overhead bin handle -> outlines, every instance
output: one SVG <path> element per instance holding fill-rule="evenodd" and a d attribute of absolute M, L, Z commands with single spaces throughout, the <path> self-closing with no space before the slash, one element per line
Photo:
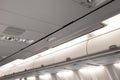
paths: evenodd
<path fill-rule="evenodd" d="M 110 46 L 109 47 L 110 50 L 115 50 L 119 48 L 117 45 L 112 45 Z"/>

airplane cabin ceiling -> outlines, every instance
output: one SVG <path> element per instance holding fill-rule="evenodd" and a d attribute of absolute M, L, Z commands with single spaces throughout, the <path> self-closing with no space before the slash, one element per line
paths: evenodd
<path fill-rule="evenodd" d="M 88 23 L 88 19 L 86 18 L 82 20 L 84 21 L 83 23 L 88 25 L 82 26 L 83 24 L 79 23 L 83 21 L 76 22 L 78 23 L 76 24 L 73 22 L 75 22 L 79 20 L 81 18 L 83 18 L 92 13 L 96 11 L 97 11 L 97 9 L 101 8 L 108 4 L 113 2 L 113 0 L 103 0 L 103 2 L 96 6 L 91 4 L 92 3 L 87 2 L 87 0 L 0 0 L 0 66 L 11 61 L 17 58 L 19 58 L 19 56 L 24 57 L 25 57 L 28 52 L 30 55 L 28 54 L 27 57 L 31 56 L 35 53 L 33 53 L 36 48 L 36 47 L 41 49 L 42 48 L 46 49 L 49 48 L 44 45 L 48 45 L 49 42 L 45 42 L 48 41 L 43 39 L 48 37 L 51 38 L 55 36 L 49 36 L 52 34 L 56 32 L 60 32 L 57 35 L 58 39 L 56 40 L 58 40 L 72 34 L 76 33 L 77 31 L 81 31 L 81 34 L 78 36 L 80 36 L 87 33 L 97 29 L 101 28 L 100 26 L 96 26 L 92 27 L 93 23 L 92 22 L 90 26 Z M 33 45 L 32 44 L 22 43 L 18 41 L 5 40 L 3 40 L 1 39 L 1 35 L 3 39 L 3 36 L 12 37 L 16 38 L 14 39 L 17 40 L 25 39 L 28 40 L 33 40 L 33 43 L 37 43 L 40 45 L 38 46 L 34 46 L 29 49 L 24 51 L 25 52 L 19 52 Z M 91 14 L 92 18 L 90 16 L 87 18 L 96 19 L 95 21 L 102 17 L 101 16 L 98 14 L 94 16 L 92 15 Z M 13 58 L 11 58 L 6 61 L 3 61 L 8 57 L 10 57 L 17 53 L 17 50 L 19 54 L 17 55 Z M 106 15 L 102 16 L 106 18 L 116 13 L 116 11 L 115 13 L 111 13 L 110 15 L 106 17 Z M 117 4 L 118 5 L 119 0 L 116 0 L 117 2 L 113 4 Z M 106 9 L 113 12 L 115 11 L 108 9 L 108 6 Z M 69 26 L 69 25 L 73 23 L 73 26 Z M 106 11 L 102 11 L 104 12 L 108 13 Z M 96 22 L 95 23 L 96 24 L 100 22 Z M 65 30 L 64 27 L 67 27 Z M 102 20 L 101 18 L 99 21 Z M 83 4 L 86 3 L 88 4 Z M 100 16 L 98 17 L 95 16 Z M 61 29 L 61 33 L 60 31 Z"/>
<path fill-rule="evenodd" d="M 83 6 L 82 6 L 78 3 L 73 0 L 33 0 L 35 1 L 31 0 L 1 0 L 0 3 L 0 10 L 4 12 L 6 12 L 6 17 L 7 15 L 7 14 L 13 16 L 11 15 L 16 16 L 14 15 L 18 16 L 17 20 L 21 19 L 20 18 L 24 21 L 24 17 L 25 18 L 29 20 L 30 20 L 34 21 L 32 23 L 36 22 L 37 21 L 43 23 L 42 26 L 43 28 L 44 26 L 43 30 L 47 26 L 48 28 L 48 26 L 53 28 L 54 25 L 54 28 L 60 28 L 56 26 L 60 26 L 58 25 L 62 26 L 65 25 L 65 24 L 70 22 L 76 19 L 81 16 L 83 16 L 87 11 L 88 13 L 89 9 Z M 36 27 L 41 26 L 41 25 L 33 25 Z M 24 26 L 28 26 L 30 27 L 29 25 L 25 25 L 24 23 Z M 18 26 L 17 23 L 16 26 Z M 32 27 L 34 26 L 32 25 L 31 25 Z M 40 30 L 39 28 L 38 31 Z M 22 24 L 21 26 L 23 26 Z"/>

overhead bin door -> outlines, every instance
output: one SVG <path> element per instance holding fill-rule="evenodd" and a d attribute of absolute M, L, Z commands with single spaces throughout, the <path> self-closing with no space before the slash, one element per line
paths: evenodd
<path fill-rule="evenodd" d="M 36 68 L 41 66 L 42 65 L 48 65 L 57 63 L 62 62 L 67 60 L 67 58 L 74 59 L 80 57 L 86 56 L 87 55 L 86 50 L 86 42 L 82 42 L 84 43 L 79 43 L 70 47 L 64 49 L 59 51 L 57 51 L 53 53 L 52 53 L 49 55 L 44 56 L 34 61 L 34 67 Z M 41 64 L 38 64 L 39 63 Z"/>
<path fill-rule="evenodd" d="M 119 47 L 120 47 L 120 41 L 119 43 L 120 39 L 119 35 L 120 33 L 120 29 L 117 30 L 113 31 L 105 34 L 97 37 L 90 40 L 89 39 L 88 46 L 88 54 L 93 54 L 108 50 L 110 50 L 110 47 L 112 47 L 112 45 L 114 50 L 114 46 Z"/>
<path fill-rule="evenodd" d="M 54 47 L 60 44 L 79 36 L 83 35 L 99 28 L 101 28 L 101 26 L 96 26 L 100 21 L 117 13 L 120 8 L 119 7 L 120 1 L 118 0 L 115 1 L 111 0 L 99 0 L 93 0 L 93 2 L 90 2 L 86 0 L 33 0 L 1 0 L 0 3 L 0 24 L 3 26 L 0 26 L 1 32 L 0 30 L 0 35 L 3 36 L 12 38 L 14 37 L 13 41 L 5 39 L 6 40 L 0 40 L 0 45 L 1 52 L 0 56 L 2 56 L 2 58 L 0 61 L 0 65 L 2 65 L 18 58 L 19 58 L 23 59 L 31 56 L 39 52 L 41 52 L 51 47 Z M 111 8 L 112 5 L 112 10 Z"/>

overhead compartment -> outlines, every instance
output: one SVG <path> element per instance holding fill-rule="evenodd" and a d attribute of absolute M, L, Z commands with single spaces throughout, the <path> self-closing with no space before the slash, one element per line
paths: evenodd
<path fill-rule="evenodd" d="M 3 72 L 3 74 L 12 74 L 14 72 L 15 73 L 20 72 L 26 70 L 32 69 L 44 66 L 46 66 L 59 63 L 62 62 L 66 62 L 66 61 L 82 57 L 87 56 L 86 49 L 86 45 L 87 41 L 83 41 L 85 42 L 78 43 L 66 48 L 55 52 L 45 56 L 40 56 L 42 57 L 39 56 L 38 58 L 30 60 L 24 63 L 17 66 L 15 66 L 11 69 L 9 70 L 8 68 L 8 70 Z"/>
<path fill-rule="evenodd" d="M 94 54 L 105 51 L 112 49 L 114 49 L 118 47 L 120 47 L 120 39 L 119 35 L 120 33 L 120 29 L 112 31 L 100 36 L 94 38 L 89 40 L 88 43 L 87 49 L 88 47 L 87 51 L 88 49 L 88 54 L 91 55 L 89 54 Z"/>
<path fill-rule="evenodd" d="M 120 1 L 118 0 L 102 0 L 102 2 L 100 2 L 97 0 L 93 0 L 93 2 L 89 2 L 86 0 L 33 0 L 35 1 L 29 0 L 22 0 L 18 1 L 14 0 L 9 1 L 7 0 L 1 0 L 0 3 L 1 3 L 0 8 L 0 17 L 1 15 L 0 23 L 5 24 L 6 24 L 7 27 L 10 27 L 12 24 L 12 27 L 24 29 L 26 34 L 23 36 L 26 38 L 34 40 L 34 42 L 33 43 L 29 45 L 25 45 L 24 47 L 20 47 L 17 49 L 7 54 L 9 52 L 6 52 L 7 56 L 6 54 L 7 57 L 1 60 L 0 61 L 0 65 L 6 64 L 7 63 L 16 59 L 24 59 L 46 50 L 57 46 L 68 41 L 86 34 L 90 32 L 100 28 L 104 26 L 98 24 L 105 19 L 114 15 L 118 13 L 120 9 L 119 4 L 120 6 Z M 71 57 L 73 58 L 77 57 L 75 56 Z M 27 31 L 31 33 L 26 33 Z M 58 59 L 61 61 L 64 61 L 60 59 Z M 66 56 L 65 58 L 68 57 L 70 56 Z M 6 35 L 10 35 L 12 34 L 8 34 Z"/>
<path fill-rule="evenodd" d="M 40 67 L 42 65 L 49 65 L 57 63 L 62 62 L 69 60 L 76 59 L 74 58 L 79 58 L 87 55 L 86 50 L 86 41 L 84 42 L 79 43 L 67 48 L 57 51 L 48 55 L 47 55 L 35 60 L 34 63 L 34 67 Z M 39 65 L 37 64 L 40 63 Z"/>
<path fill-rule="evenodd" d="M 97 7 L 93 7 L 87 10 L 89 10 L 93 9 L 92 10 L 92 11 L 93 12 L 89 11 L 89 14 L 87 14 L 81 17 L 77 20 L 76 21 L 66 25 L 68 27 L 64 27 L 63 29 L 57 31 L 53 34 L 50 35 L 44 39 L 35 44 L 32 45 L 18 53 L 19 54 L 23 54 L 27 52 L 28 52 L 25 57 L 29 56 L 28 55 L 32 56 L 34 54 L 41 52 L 50 48 L 56 47 L 57 46 L 68 41 L 81 36 L 86 34 L 90 32 L 103 27 L 105 25 L 101 25 L 100 22 L 107 18 L 112 16 L 119 12 L 118 9 L 119 11 L 120 7 L 116 7 L 115 5 L 119 5 L 120 3 L 118 0 L 115 2 L 114 0 L 113 2 L 110 0 L 106 0 L 105 3 L 103 1 L 103 5 L 106 3 L 110 3 L 105 5 L 107 6 L 105 6 L 101 7 L 103 8 L 97 9 Z M 110 8 L 115 8 L 111 10 Z M 82 1 L 84 0 L 81 0 L 78 2 Z M 84 5 L 78 4 L 82 6 Z"/>

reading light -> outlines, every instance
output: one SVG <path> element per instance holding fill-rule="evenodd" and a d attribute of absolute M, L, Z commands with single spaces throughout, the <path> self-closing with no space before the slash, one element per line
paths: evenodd
<path fill-rule="evenodd" d="M 10 41 L 14 41 L 15 40 L 14 37 L 10 37 L 6 36 L 5 39 Z"/>
<path fill-rule="evenodd" d="M 26 42 L 26 39 L 18 39 L 18 42 Z"/>
<path fill-rule="evenodd" d="M 10 64 L 15 66 L 23 63 L 32 61 L 40 57 L 41 56 L 35 55 L 26 59 L 17 59 L 7 64 Z M 0 68 L 1 70 L 1 66 Z"/>
<path fill-rule="evenodd" d="M 120 14 L 119 14 L 115 16 L 103 21 L 102 23 L 106 25 L 105 27 L 95 31 L 90 34 L 95 34 L 93 35 L 98 36 L 109 32 L 117 29 L 120 29 Z"/>

